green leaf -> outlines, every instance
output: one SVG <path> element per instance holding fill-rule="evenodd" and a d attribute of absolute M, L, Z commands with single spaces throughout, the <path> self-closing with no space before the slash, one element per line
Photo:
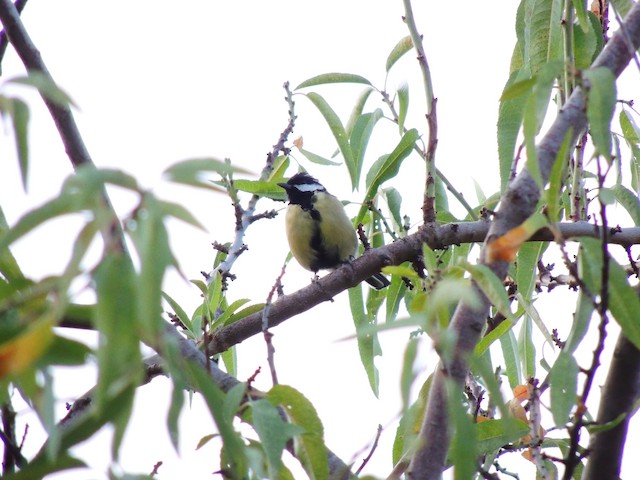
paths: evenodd
<path fill-rule="evenodd" d="M 7 83 L 19 84 L 29 86 L 37 89 L 41 95 L 59 106 L 65 107 L 70 106 L 77 107 L 69 95 L 54 82 L 49 76 L 37 71 L 32 70 L 27 77 L 17 77 L 10 80 Z"/>
<path fill-rule="evenodd" d="M 502 336 L 511 330 L 515 324 L 514 320 L 510 320 L 506 319 L 508 320 L 503 320 L 500 324 L 483 337 L 477 344 L 474 350 L 474 354 L 477 356 L 481 356 L 484 352 L 485 353 L 491 344 L 498 339 L 502 338 Z"/>
<path fill-rule="evenodd" d="M 447 402 L 449 418 L 454 427 L 454 432 L 449 449 L 448 456 L 453 465 L 456 478 L 465 479 L 472 479 L 477 469 L 477 454 L 478 442 L 476 424 L 474 424 L 471 417 L 468 413 L 462 402 L 462 395 L 461 391 L 452 380 L 447 379 L 447 391 L 448 395 Z"/>
<path fill-rule="evenodd" d="M 518 249 L 516 268 L 516 283 L 519 291 L 524 298 L 531 298 L 535 285 L 537 268 L 537 264 L 548 244 L 543 242 L 526 242 Z"/>
<path fill-rule="evenodd" d="M 14 131 L 16 147 L 22 180 L 23 188 L 26 192 L 28 181 L 29 152 L 28 135 L 28 125 L 30 118 L 30 113 L 27 104 L 19 99 L 9 99 L 10 111 L 10 115 Z"/>
<path fill-rule="evenodd" d="M 40 359 L 38 364 L 45 365 L 81 366 L 87 361 L 87 357 L 92 353 L 91 349 L 83 343 L 60 336 L 54 334 L 52 344 Z"/>
<path fill-rule="evenodd" d="M 357 286 L 349 289 L 349 299 L 350 307 L 356 331 L 360 358 L 366 373 L 373 393 L 377 397 L 379 393 L 379 373 L 374 361 L 375 356 L 381 355 L 376 333 L 374 328 L 375 324 L 375 319 L 369 319 L 365 313 L 362 290 L 362 285 Z"/>
<path fill-rule="evenodd" d="M 407 83 L 403 83 L 398 89 L 398 104 L 399 102 L 398 119 L 399 132 L 401 135 L 404 131 L 404 126 L 408 110 L 409 104 L 409 88 Z"/>
<path fill-rule="evenodd" d="M 524 114 L 524 109 L 530 90 L 533 86 L 534 80 L 531 76 L 528 70 L 522 69 L 512 73 L 505 86 L 499 108 L 497 131 L 498 149 L 498 154 L 500 166 L 501 193 L 505 190 L 509 182 L 515 155 L 515 148 L 522 123 Z M 512 97 L 508 93 L 516 87 L 514 86 L 524 81 L 531 82 L 525 84 L 521 94 Z"/>
<path fill-rule="evenodd" d="M 228 469 L 228 473 L 235 478 L 245 478 L 248 468 L 248 463 L 247 452 L 243 442 L 239 434 L 234 430 L 232 422 L 225 413 L 225 395 L 202 368 L 194 364 L 186 363 L 186 368 L 187 372 L 190 376 L 196 389 L 202 394 L 223 441 L 223 451 L 221 455 L 222 462 L 221 467 Z"/>
<path fill-rule="evenodd" d="M 224 161 L 214 158 L 197 158 L 182 161 L 171 166 L 165 170 L 164 175 L 169 181 L 212 190 L 219 192 L 224 192 L 224 190 L 214 185 L 211 180 L 211 174 L 215 173 L 221 176 L 227 176 L 235 172 L 246 174 L 251 173 L 246 170 L 232 165 L 229 161 Z"/>
<path fill-rule="evenodd" d="M 296 446 L 296 453 L 310 478 L 319 479 L 328 478 L 329 472 L 327 450 L 323 438 L 324 431 L 322 423 L 313 405 L 306 397 L 292 387 L 283 385 L 276 385 L 266 394 L 265 398 L 275 405 L 283 408 L 292 423 L 305 429 L 298 437 L 299 441 Z"/>
<path fill-rule="evenodd" d="M 283 189 L 275 183 L 271 181 L 263 181 L 261 180 L 255 181 L 239 179 L 233 181 L 233 186 L 238 190 L 277 200 L 284 201 L 286 197 L 286 195 Z"/>
<path fill-rule="evenodd" d="M 311 162 L 319 165 L 328 166 L 337 166 L 341 164 L 340 162 L 336 162 L 311 152 L 302 148 L 299 148 L 300 153 L 301 153 Z"/>
<path fill-rule="evenodd" d="M 197 333 L 193 329 L 193 325 L 188 315 L 176 301 L 166 293 L 164 291 L 162 294 L 163 298 L 167 301 L 180 321 L 187 329 L 193 336 L 193 338 L 197 338 Z"/>
<path fill-rule="evenodd" d="M 332 133 L 337 143 L 339 149 L 344 159 L 350 175 L 352 185 L 357 185 L 357 168 L 352 150 L 349 143 L 349 139 L 343 125 L 335 111 L 329 105 L 323 97 L 316 93 L 310 92 L 306 96 L 318 109 L 324 118 Z"/>
<path fill-rule="evenodd" d="M 417 373 L 414 369 L 415 363 L 417 356 L 418 340 L 412 337 L 407 343 L 405 350 L 400 381 L 402 403 L 403 407 L 402 408 L 405 412 L 410 406 L 409 402 L 411 389 L 416 378 Z"/>
<path fill-rule="evenodd" d="M 157 200 L 157 203 L 163 216 L 171 216 L 201 230 L 206 231 L 205 227 L 193 216 L 193 214 L 182 205 L 177 203 L 160 200 Z"/>
<path fill-rule="evenodd" d="M 494 419 L 481 422 L 475 424 L 476 432 L 478 443 L 478 454 L 484 454 L 494 452 L 508 444 L 516 442 L 528 433 L 529 427 L 526 422 L 512 418 L 504 418 L 502 419 Z"/>
<path fill-rule="evenodd" d="M 505 362 L 506 372 L 511 390 L 521 383 L 522 377 L 523 379 L 520 362 L 518 356 L 518 344 L 513 329 L 509 329 L 506 335 L 500 336 L 500 341 L 503 357 Z M 508 322 L 509 321 L 505 321 L 501 323 Z"/>
<path fill-rule="evenodd" d="M 138 301 L 144 300 L 137 295 L 137 279 L 130 258 L 120 252 L 113 252 L 105 257 L 95 272 L 94 279 L 96 286 L 97 302 L 95 310 L 94 322 L 101 334 L 101 343 L 98 352 L 98 362 L 99 372 L 95 403 L 98 410 L 109 409 L 116 393 L 122 392 L 124 402 L 116 418 L 112 420 L 115 427 L 112 455 L 116 456 L 127 426 L 133 405 L 134 394 L 143 376 L 138 331 L 139 320 Z"/>
<path fill-rule="evenodd" d="M 143 198 L 139 211 L 145 212 L 137 216 L 135 229 L 131 232 L 140 262 L 140 272 L 136 283 L 137 303 L 138 307 L 137 314 L 134 324 L 138 326 L 147 342 L 153 345 L 163 329 L 163 322 L 161 316 L 162 285 L 165 272 L 169 267 L 177 264 L 170 247 L 168 234 L 165 223 L 163 208 L 166 204 L 160 204 L 151 193 L 146 193 Z"/>
<path fill-rule="evenodd" d="M 598 153 L 604 156 L 611 162 L 611 151 L 612 147 L 611 134 L 611 122 L 615 108 L 616 98 L 616 93 L 615 76 L 608 67 L 600 67 L 585 71 L 583 75 L 586 81 L 587 95 L 587 117 L 590 128 L 590 132 Z"/>
<path fill-rule="evenodd" d="M 390 214 L 394 221 L 394 228 L 400 230 L 403 225 L 403 221 L 401 213 L 402 197 L 398 190 L 393 187 L 389 187 L 382 189 L 382 191 L 386 199 Z"/>
<path fill-rule="evenodd" d="M 352 189 L 357 189 L 360 181 L 361 172 L 368 143 L 374 128 L 378 121 L 383 117 L 383 113 L 381 109 L 377 109 L 372 112 L 363 114 L 356 120 L 349 140 L 353 154 L 353 158 L 355 163 L 355 179 L 352 185 Z"/>
<path fill-rule="evenodd" d="M 463 260 L 460 265 L 467 270 L 494 307 L 508 319 L 513 319 L 513 315 L 510 309 L 510 303 L 505 289 L 502 282 L 490 268 L 481 264 L 473 265 Z"/>
<path fill-rule="evenodd" d="M 587 14 L 586 3 L 581 0 L 573 0 L 572 2 L 578 21 L 578 23 L 582 29 L 583 33 L 588 33 L 590 29 L 590 24 L 588 20 Z"/>
<path fill-rule="evenodd" d="M 393 151 L 389 155 L 381 157 L 371 168 L 368 173 L 366 179 L 367 191 L 363 200 L 363 205 L 360 210 L 356 219 L 355 224 L 361 223 L 367 210 L 366 202 L 373 199 L 379 188 L 384 182 L 392 178 L 397 174 L 402 163 L 409 155 L 413 150 L 414 145 L 420 136 L 417 130 L 412 129 L 407 131 Z"/>
<path fill-rule="evenodd" d="M 521 322 L 518 342 L 519 352 L 519 357 L 521 362 L 523 374 L 525 378 L 535 377 L 536 367 L 536 350 L 532 333 L 532 321 L 530 315 L 525 315 Z"/>
<path fill-rule="evenodd" d="M 394 47 L 388 56 L 386 62 L 386 72 L 389 72 L 390 70 L 396 62 L 413 48 L 413 43 L 410 36 L 406 36 L 399 41 Z"/>
<path fill-rule="evenodd" d="M 587 333 L 591 318 L 595 307 L 589 297 L 583 292 L 579 290 L 576 304 L 576 308 L 570 332 L 568 336 L 563 350 L 570 354 L 574 352 Z"/>
<path fill-rule="evenodd" d="M 624 334 L 636 347 L 640 349 L 640 323 L 637 316 L 640 311 L 640 300 L 636 291 L 629 285 L 626 272 L 622 266 L 612 259 L 609 259 L 609 277 L 610 281 L 609 290 L 609 309 L 620 326 Z"/>
<path fill-rule="evenodd" d="M 332 72 L 334 73 L 326 73 L 315 76 L 300 83 L 295 89 L 296 90 L 313 86 L 336 83 L 353 83 L 371 85 L 371 83 L 365 78 L 359 75 L 353 74 Z"/>
<path fill-rule="evenodd" d="M 550 223 L 558 222 L 562 217 L 562 197 L 564 188 L 566 172 L 569 164 L 568 157 L 569 148 L 572 142 L 573 133 L 573 129 L 569 128 L 559 149 L 550 173 L 549 180 L 549 186 L 546 192 L 546 200 L 548 208 L 547 213 Z"/>
<path fill-rule="evenodd" d="M 563 428 L 569 420 L 570 412 L 576 403 L 577 397 L 577 379 L 579 372 L 579 368 L 574 356 L 565 351 L 561 351 L 552 368 L 550 374 L 550 390 L 551 410 L 555 424 L 558 428 Z"/>
<path fill-rule="evenodd" d="M 640 202 L 637 196 L 632 192 L 622 185 L 619 184 L 614 186 L 610 189 L 614 195 L 616 200 L 624 207 L 631 217 L 636 226 L 640 225 Z"/>
<path fill-rule="evenodd" d="M 262 445 L 267 457 L 269 465 L 269 469 L 272 473 L 271 478 L 275 478 L 274 473 L 279 471 L 282 466 L 282 453 L 288 441 L 298 435 L 305 431 L 302 427 L 285 422 L 280 415 L 276 407 L 266 400 L 257 400 L 250 403 L 252 411 L 253 425 L 260 438 Z"/>
<path fill-rule="evenodd" d="M 351 137 L 353 129 L 357 120 L 360 118 L 363 113 L 365 105 L 370 95 L 374 90 L 372 87 L 366 87 L 360 94 L 352 110 L 345 129 L 349 137 Z"/>
<path fill-rule="evenodd" d="M 524 23 L 523 36 L 517 39 L 522 40 L 524 63 L 534 76 L 550 60 L 562 60 L 562 34 L 561 27 L 562 3 L 558 0 L 550 1 L 524 1 L 523 19 Z"/>

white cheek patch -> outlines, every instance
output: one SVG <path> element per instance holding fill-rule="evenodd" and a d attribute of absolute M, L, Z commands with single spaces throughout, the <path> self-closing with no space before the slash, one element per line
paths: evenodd
<path fill-rule="evenodd" d="M 295 188 L 300 191 L 304 192 L 325 191 L 325 189 L 321 184 L 317 183 L 307 183 L 303 184 L 295 185 Z"/>

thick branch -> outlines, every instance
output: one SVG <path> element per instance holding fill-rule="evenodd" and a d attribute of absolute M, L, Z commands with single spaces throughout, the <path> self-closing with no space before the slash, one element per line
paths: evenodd
<path fill-rule="evenodd" d="M 15 5 L 9 0 L 0 0 L 0 21 L 9 40 L 24 64 L 29 73 L 35 72 L 42 75 L 49 83 L 56 85 L 46 66 L 38 50 L 32 41 L 26 30 Z M 65 148 L 67 154 L 73 166 L 76 170 L 82 166 L 94 166 L 92 160 L 81 136 L 69 105 L 57 103 L 51 100 L 41 91 L 41 96 L 51 115 Z M 103 227 L 102 233 L 105 243 L 122 251 L 126 250 L 122 229 L 105 189 L 103 188 L 97 193 L 112 213 L 110 224 Z"/>
<path fill-rule="evenodd" d="M 595 433 L 591 438 L 587 465 L 582 477 L 583 480 L 596 480 L 608 478 L 619 478 L 621 462 L 625 445 L 629 421 L 634 409 L 634 404 L 640 397 L 640 351 L 621 333 L 618 339 L 607 378 L 602 392 L 597 420 L 597 424 L 604 424 L 616 420 L 620 415 L 624 415 L 624 419 L 612 429 Z"/>
<path fill-rule="evenodd" d="M 455 334 L 457 339 L 452 362 L 446 365 L 441 364 L 434 377 L 420 435 L 421 443 L 412 460 L 410 467 L 409 479 L 439 479 L 444 469 L 450 439 L 449 432 L 446 385 L 449 378 L 462 385 L 467 371 L 466 359 L 477 343 L 490 305 L 488 300 L 483 297 L 483 308 L 474 310 L 462 303 L 458 306 L 449 327 Z M 562 143 L 569 134 L 574 138 L 586 128 L 585 99 L 582 89 L 578 88 L 573 93 L 540 143 L 537 148 L 542 179 L 546 183 L 551 168 Z M 491 239 L 501 235 L 520 224 L 533 213 L 540 196 L 538 185 L 525 169 L 511 184 L 503 197 L 487 238 Z M 640 5 L 636 4 L 625 20 L 623 27 L 615 34 L 594 63 L 594 67 L 607 66 L 618 76 L 629 62 L 640 43 Z M 502 261 L 488 265 L 501 278 L 505 278 L 509 263 Z"/>
<path fill-rule="evenodd" d="M 421 252 L 422 244 L 426 243 L 433 249 L 441 249 L 453 245 L 468 243 L 482 242 L 488 234 L 490 223 L 479 221 L 440 225 L 429 225 L 418 232 L 389 245 L 369 250 L 361 257 L 299 290 L 283 297 L 271 305 L 268 320 L 268 328 L 273 327 L 294 316 L 309 310 L 322 302 L 327 301 L 348 288 L 355 286 L 387 265 L 398 265 L 406 261 L 413 261 Z M 256 313 L 217 331 L 212 333 L 211 343 L 208 348 L 210 352 L 219 353 L 262 331 L 263 323 L 262 311 Z M 601 233 L 597 226 L 584 222 L 559 224 L 558 229 L 566 240 L 582 237 L 598 237 Z M 625 246 L 640 243 L 640 228 L 635 227 L 612 232 L 608 237 L 611 243 L 617 243 Z M 534 241 L 554 241 L 553 233 L 545 229 L 536 233 L 530 240 Z"/>

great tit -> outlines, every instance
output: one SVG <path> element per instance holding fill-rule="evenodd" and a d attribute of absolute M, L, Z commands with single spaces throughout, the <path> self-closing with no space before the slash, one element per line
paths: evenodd
<path fill-rule="evenodd" d="M 322 269 L 334 269 L 355 257 L 358 245 L 356 232 L 340 201 L 328 192 L 323 185 L 307 173 L 302 172 L 294 175 L 285 183 L 278 183 L 287 193 L 289 204 L 286 214 L 286 232 L 291 252 L 302 267 L 315 273 Z M 390 285 L 389 281 L 381 272 L 365 280 L 373 287 L 379 290 Z"/>

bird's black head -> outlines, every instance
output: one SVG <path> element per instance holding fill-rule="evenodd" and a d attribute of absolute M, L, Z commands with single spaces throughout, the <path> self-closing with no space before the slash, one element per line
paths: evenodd
<path fill-rule="evenodd" d="M 278 183 L 287 193 L 290 204 L 294 204 L 301 205 L 304 210 L 311 208 L 312 198 L 316 192 L 326 192 L 325 187 L 316 179 L 307 173 L 305 172 L 300 172 L 291 177 L 286 183 Z"/>

